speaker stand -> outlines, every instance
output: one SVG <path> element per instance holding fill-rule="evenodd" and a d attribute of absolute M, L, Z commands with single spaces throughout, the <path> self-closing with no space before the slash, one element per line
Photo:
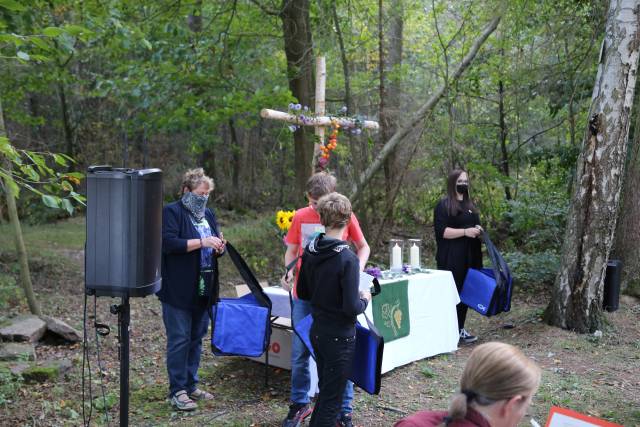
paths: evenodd
<path fill-rule="evenodd" d="M 123 296 L 120 305 L 112 305 L 110 311 L 114 314 L 118 314 L 119 334 L 119 350 L 120 372 L 120 427 L 128 427 L 129 399 L 129 337 L 130 313 L 129 296 Z"/>

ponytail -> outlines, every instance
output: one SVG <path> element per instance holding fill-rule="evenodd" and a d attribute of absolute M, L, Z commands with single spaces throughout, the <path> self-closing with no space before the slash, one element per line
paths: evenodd
<path fill-rule="evenodd" d="M 448 411 L 448 415 L 444 417 L 443 422 L 437 427 L 445 427 L 455 420 L 465 419 L 468 405 L 472 399 L 470 399 L 468 395 L 462 392 L 457 392 L 451 400 Z"/>

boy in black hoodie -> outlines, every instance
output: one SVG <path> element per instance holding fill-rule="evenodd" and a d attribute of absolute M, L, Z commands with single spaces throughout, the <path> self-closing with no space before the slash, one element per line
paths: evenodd
<path fill-rule="evenodd" d="M 364 312 L 371 297 L 370 292 L 359 292 L 359 261 L 346 242 L 340 239 L 351 216 L 351 204 L 345 196 L 334 192 L 320 198 L 317 207 L 321 222 L 325 227 L 325 233 L 319 234 L 311 240 L 302 257 L 302 264 L 298 284 L 298 297 L 311 301 L 313 322 L 310 335 L 316 358 L 320 390 L 310 423 L 310 427 L 326 426 L 334 427 L 347 379 L 346 374 L 351 365 L 355 349 L 355 324 L 357 315 Z"/>

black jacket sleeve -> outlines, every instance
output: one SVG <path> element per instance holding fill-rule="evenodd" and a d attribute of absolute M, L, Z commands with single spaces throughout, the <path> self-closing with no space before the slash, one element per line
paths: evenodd
<path fill-rule="evenodd" d="M 347 258 L 343 271 L 341 279 L 342 295 L 343 305 L 342 309 L 345 314 L 356 316 L 364 312 L 367 306 L 367 301 L 359 297 L 359 266 L 358 262 L 354 261 L 355 257 Z"/>
<path fill-rule="evenodd" d="M 448 219 L 448 213 L 446 205 L 445 199 L 442 199 L 436 206 L 434 210 L 434 227 L 435 235 L 436 239 L 444 239 L 444 231 L 447 227 Z"/>

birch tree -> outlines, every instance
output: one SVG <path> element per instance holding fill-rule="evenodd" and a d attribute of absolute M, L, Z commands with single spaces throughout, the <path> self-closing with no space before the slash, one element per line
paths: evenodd
<path fill-rule="evenodd" d="M 631 110 L 633 102 L 640 46 L 639 15 L 640 0 L 611 0 L 607 14 L 604 40 L 601 48 L 600 61 L 593 91 L 588 125 L 577 162 L 576 179 L 568 217 L 562 254 L 561 269 L 556 278 L 551 301 L 546 312 L 547 321 L 551 324 L 580 332 L 593 332 L 602 325 L 602 312 L 603 285 L 607 262 L 613 244 L 625 162 Z"/>

